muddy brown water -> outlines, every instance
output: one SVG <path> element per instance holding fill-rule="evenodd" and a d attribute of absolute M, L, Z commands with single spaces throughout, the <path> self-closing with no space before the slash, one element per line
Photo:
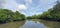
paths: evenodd
<path fill-rule="evenodd" d="M 12 22 L 4 24 L 0 24 L 0 28 L 60 28 L 60 22 L 50 21 L 48 21 L 36 19 L 37 20 L 29 20 L 16 22 Z"/>

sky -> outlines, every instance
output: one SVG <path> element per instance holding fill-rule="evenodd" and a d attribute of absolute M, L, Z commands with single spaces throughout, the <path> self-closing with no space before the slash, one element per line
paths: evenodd
<path fill-rule="evenodd" d="M 27 16 L 35 15 L 40 14 L 41 14 L 45 11 L 46 11 L 50 8 L 51 8 L 55 5 L 57 0 L 0 0 L 0 8 L 8 9 L 14 11 L 12 12 L 18 11 L 23 14 Z"/>

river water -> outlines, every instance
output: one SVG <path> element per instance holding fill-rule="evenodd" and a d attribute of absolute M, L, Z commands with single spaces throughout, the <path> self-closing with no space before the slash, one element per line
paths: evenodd
<path fill-rule="evenodd" d="M 12 22 L 4 24 L 0 24 L 0 28 L 60 28 L 60 22 L 52 21 L 48 21 L 36 19 L 34 20 L 29 20 L 16 22 Z"/>

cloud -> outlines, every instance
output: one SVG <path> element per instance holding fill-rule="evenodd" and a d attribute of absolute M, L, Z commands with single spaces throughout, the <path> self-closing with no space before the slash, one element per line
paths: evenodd
<path fill-rule="evenodd" d="M 18 4 L 15 0 L 5 0 L 5 1 L 1 1 L 2 3 L 0 3 L 1 5 L 0 5 L 0 8 L 2 6 L 2 8 L 4 8 L 4 9 L 9 9 L 15 12 L 17 10 L 18 11 L 27 9 L 27 6 L 23 4 Z M 3 2 L 5 2 L 4 4 Z M 2 3 L 3 3 L 3 4 Z"/>
<path fill-rule="evenodd" d="M 18 5 L 18 9 L 23 10 L 24 10 L 28 8 L 24 5 Z"/>
<path fill-rule="evenodd" d="M 38 13 L 34 12 L 30 12 L 31 15 L 35 15 L 42 14 L 42 12 L 36 12 Z"/>
<path fill-rule="evenodd" d="M 27 10 L 23 10 L 24 13 L 26 13 L 26 15 L 30 16 L 30 15 L 35 15 L 36 14 L 37 15 L 37 14 L 42 14 L 44 11 L 47 11 L 49 8 L 52 8 L 54 4 L 55 5 L 55 3 L 54 2 L 56 2 L 56 0 L 45 0 L 45 1 L 44 0 L 39 0 L 39 1 L 36 0 L 34 3 L 33 2 L 34 0 L 30 2 L 28 2 L 29 0 L 26 1 L 26 5 L 28 8 Z M 24 11 L 26 11 L 26 12 L 24 12 Z M 36 3 L 36 2 L 38 2 Z M 44 1 L 44 2 L 43 1 Z M 35 4 L 36 4 L 36 5 Z"/>
<path fill-rule="evenodd" d="M 25 5 L 29 8 L 31 6 L 32 2 L 32 0 L 25 0 Z"/>
<path fill-rule="evenodd" d="M 59 2 L 60 4 L 60 0 L 56 0 Z"/>
<path fill-rule="evenodd" d="M 5 0 L 0 0 L 0 8 L 2 8 L 4 3 L 5 3 Z"/>
<path fill-rule="evenodd" d="M 32 0 L 25 0 L 25 2 L 30 3 L 32 3 Z"/>
<path fill-rule="evenodd" d="M 46 1 L 42 0 L 4 0 L 6 1 L 3 0 L 2 2 L 3 4 L 0 3 L 0 8 L 2 4 L 3 8 L 8 9 L 9 9 L 15 12 L 16 10 L 21 12 L 22 13 L 26 15 L 30 15 L 28 16 L 36 14 L 40 14 L 45 11 L 52 7 L 53 7 L 54 3 L 56 0 L 44 0 Z M 16 3 L 16 1 L 17 1 L 17 2 Z M 20 1 L 21 1 L 21 2 L 20 3 Z"/>

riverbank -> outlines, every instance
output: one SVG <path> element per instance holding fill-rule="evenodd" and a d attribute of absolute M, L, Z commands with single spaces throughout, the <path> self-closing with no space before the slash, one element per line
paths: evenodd
<path fill-rule="evenodd" d="M 44 27 L 53 28 L 60 28 L 60 22 L 53 21 L 49 21 L 38 19 L 30 19 L 32 20 L 27 20 L 23 21 L 25 20 L 21 21 L 11 22 L 3 24 L 0 24 L 0 28 L 28 28 L 26 27 L 31 28 L 39 28 L 43 27 L 46 28 Z"/>
<path fill-rule="evenodd" d="M 1 24 L 0 23 L 0 28 L 18 28 L 24 24 L 26 22 L 24 21 L 15 21 L 17 22 L 12 22 Z"/>
<path fill-rule="evenodd" d="M 17 20 L 13 21 L 9 21 L 5 22 L 0 22 L 0 24 L 4 24 L 13 22 L 17 22 L 26 21 L 24 20 Z"/>
<path fill-rule="evenodd" d="M 56 22 L 60 22 L 60 21 L 49 20 L 39 19 L 26 19 L 24 20 L 19 20 L 7 22 L 0 22 L 0 24 L 4 24 L 12 22 L 18 22 L 28 20 L 38 21 L 36 20 L 41 21 L 45 21 L 49 22 L 47 21 Z"/>

